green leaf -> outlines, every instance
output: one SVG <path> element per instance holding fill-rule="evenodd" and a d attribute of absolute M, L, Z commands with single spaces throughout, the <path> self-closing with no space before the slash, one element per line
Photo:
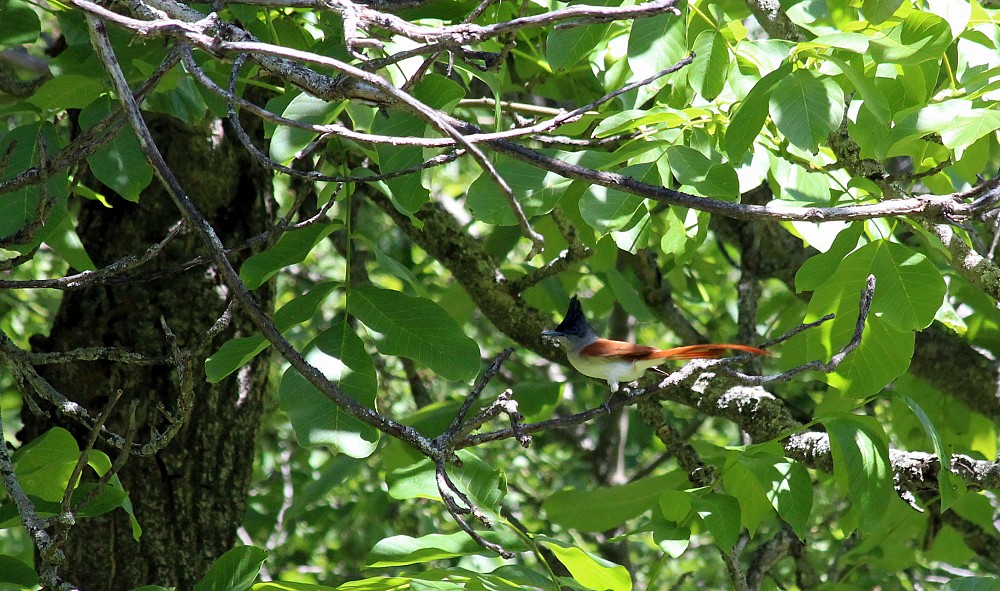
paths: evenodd
<path fill-rule="evenodd" d="M 225 343 L 211 356 L 205 361 L 206 378 L 209 383 L 217 383 L 247 363 L 271 345 L 262 335 L 255 334 L 251 336 L 233 338 Z M 337 281 L 320 283 L 312 287 L 309 292 L 290 301 L 277 311 L 274 316 L 274 323 L 277 329 L 283 333 L 295 325 L 308 321 L 337 285 Z"/>
<path fill-rule="evenodd" d="M 80 457 L 80 452 L 77 442 L 67 430 L 57 427 L 51 429 L 17 450 L 13 456 L 15 474 L 26 494 L 55 502 L 61 501 L 74 468 Z"/>
<path fill-rule="evenodd" d="M 927 4 L 929 12 L 930 12 L 946 20 L 950 27 L 953 38 L 957 38 L 965 32 L 966 28 L 969 24 L 972 11 L 972 7 L 971 3 L 960 0 L 929 0 Z"/>
<path fill-rule="evenodd" d="M 673 173 L 681 183 L 694 187 L 701 194 L 708 197 L 733 199 L 739 195 L 739 182 L 735 170 L 729 164 L 716 164 L 697 150 L 683 145 L 677 145 L 668 147 L 665 153 Z"/>
<path fill-rule="evenodd" d="M 79 271 L 92 270 L 97 269 L 83 245 L 81 240 L 76 231 L 73 219 L 66 208 L 58 207 L 51 212 L 43 230 L 37 234 L 35 238 L 47 244 L 65 261 L 73 268 Z"/>
<path fill-rule="evenodd" d="M 888 442 L 881 426 L 874 417 L 846 415 L 823 421 L 829 436 L 834 465 L 834 474 L 842 493 L 846 493 L 859 520 L 859 527 L 863 533 L 872 533 L 878 525 L 886 511 L 893 494 L 891 466 L 888 453 Z"/>
<path fill-rule="evenodd" d="M 593 185 L 588 187 L 579 202 L 580 213 L 585 222 L 602 235 L 625 228 L 630 224 L 636 212 L 643 203 L 643 198 L 637 196 L 601 186 Z M 652 169 L 651 163 L 627 167 L 618 172 L 625 175 L 641 179 Z"/>
<path fill-rule="evenodd" d="M 574 66 L 583 59 L 593 54 L 595 48 L 602 43 L 610 29 L 610 24 L 597 24 L 550 30 L 546 42 L 546 57 L 552 70 L 564 70 Z"/>
<path fill-rule="evenodd" d="M 47 123 L 20 126 L 4 134 L 0 140 L 0 154 L 6 154 L 5 169 L 0 172 L 0 182 L 9 180 L 23 171 L 38 165 L 43 141 L 45 152 L 50 159 L 63 146 L 54 127 Z M 39 184 L 30 184 L 19 189 L 0 195 L 0 239 L 9 237 L 15 234 L 29 222 L 35 220 L 40 197 Z M 53 175 L 44 185 L 46 198 L 54 201 L 56 207 L 64 208 L 68 194 L 68 176 L 65 171 Z"/>
<path fill-rule="evenodd" d="M 347 310 L 375 333 L 376 346 L 381 353 L 388 355 L 408 357 L 428 367 L 447 380 L 469 381 L 476 376 L 481 366 L 479 347 L 475 341 L 467 336 L 457 322 L 437 304 L 430 300 L 376 287 L 362 287 L 353 289 L 347 295 Z"/>
<path fill-rule="evenodd" d="M 508 490 L 504 474 L 466 450 L 461 450 L 456 453 L 462 462 L 462 466 L 448 466 L 447 471 L 452 482 L 463 492 L 475 500 L 479 507 L 495 513 L 499 511 L 501 501 Z M 406 499 L 421 498 L 442 501 L 437 484 L 434 464 L 427 458 L 406 467 L 392 471 L 386 479 L 391 497 L 401 500 Z"/>
<path fill-rule="evenodd" d="M 650 109 L 640 109 L 628 110 L 611 113 L 596 126 L 593 133 L 594 137 L 606 137 L 631 131 L 643 126 L 651 126 L 662 129 L 668 129 L 677 127 L 687 123 L 690 119 L 681 113 L 661 107 L 654 107 Z"/>
<path fill-rule="evenodd" d="M 239 546 L 229 551 L 214 561 L 208 572 L 194 587 L 194 591 L 244 591 L 250 588 L 257 577 L 267 554 L 265 550 L 252 546 Z"/>
<path fill-rule="evenodd" d="M 689 69 L 688 78 L 693 88 L 707 100 L 712 101 L 720 94 L 724 87 L 728 74 L 731 61 L 728 48 L 725 40 L 722 35 L 714 30 L 705 30 L 697 36 L 693 49 L 696 56 Z"/>
<path fill-rule="evenodd" d="M 877 275 L 879 296 L 877 300 L 873 300 L 872 310 L 897 330 L 919 330 L 929 326 L 941 304 L 946 291 L 946 284 L 937 267 L 923 255 L 904 245 L 886 240 L 879 240 L 860 250 L 875 250 L 870 270 Z"/>
<path fill-rule="evenodd" d="M 837 65 L 848 80 L 860 94 L 866 106 L 880 123 L 887 124 L 893 115 L 886 99 L 870 78 L 866 77 L 865 73 L 846 61 L 833 56 L 826 56 L 825 59 Z"/>
<path fill-rule="evenodd" d="M 41 28 L 41 24 L 39 18 L 32 8 L 30 4 L 21 0 L 3 0 L 0 4 L 0 13 L 3 19 L 3 27 L 0 27 L 0 46 L 13 46 L 33 43 L 38 39 Z"/>
<path fill-rule="evenodd" d="M 988 115 L 983 109 L 975 109 L 971 100 L 960 98 L 929 104 L 922 104 L 898 113 L 889 140 L 890 146 L 889 153 L 897 153 L 911 145 L 911 140 L 933 134 L 939 134 L 946 146 L 952 149 L 969 145 L 980 137 L 979 133 L 990 128 L 995 120 L 991 110 Z M 984 120 L 977 123 L 977 119 Z"/>
<path fill-rule="evenodd" d="M 814 291 L 827 281 L 843 259 L 849 254 L 856 249 L 864 229 L 864 223 L 854 223 L 839 232 L 830 248 L 826 252 L 815 255 L 806 260 L 797 271 L 795 277 L 796 292 Z"/>
<path fill-rule="evenodd" d="M 141 191 L 149 185 L 153 176 L 153 169 L 146 160 L 138 140 L 130 127 L 126 125 L 115 136 L 111 141 L 86 158 L 96 178 L 119 194 L 123 198 L 129 201 L 138 202 Z M 79 117 L 81 129 L 88 130 L 112 112 L 113 105 L 110 98 L 103 97 L 82 110 Z"/>
<path fill-rule="evenodd" d="M 728 456 L 725 470 L 722 481 L 726 492 L 738 500 L 742 525 L 746 528 L 749 535 L 753 537 L 762 522 L 774 514 L 774 510 L 761 483 L 758 479 L 752 465 L 744 458 L 738 458 L 744 453 L 733 453 Z"/>
<path fill-rule="evenodd" d="M 776 85 L 787 77 L 791 70 L 791 65 L 783 64 L 782 66 L 760 79 L 754 86 L 731 116 L 730 123 L 726 130 L 724 142 L 726 152 L 731 162 L 739 162 L 757 137 L 766 121 L 768 115 L 770 97 Z"/>
<path fill-rule="evenodd" d="M 315 125 L 324 125 L 332 122 L 344 107 L 343 102 L 330 102 L 302 92 L 292 99 L 281 114 L 284 117 L 301 123 Z M 318 137 L 317 133 L 311 131 L 285 125 L 280 125 L 275 130 L 269 146 L 269 157 L 279 163 L 287 165 L 295 159 L 298 153 Z"/>
<path fill-rule="evenodd" d="M 413 90 L 414 97 L 433 108 L 445 110 L 460 100 L 465 94 L 461 86 L 445 77 L 437 74 L 430 74 L 423 77 Z M 427 200 L 429 196 L 421 181 L 421 174 L 417 172 L 385 181 L 391 192 L 391 198 L 394 205 L 400 212 L 409 215 L 417 211 Z M 423 137 L 427 128 L 427 122 L 400 110 L 391 109 L 387 117 L 377 115 L 372 126 L 372 132 L 386 135 Z M 390 144 L 378 144 L 376 150 L 379 157 L 380 170 L 385 173 L 399 171 L 417 166 L 425 161 L 424 151 L 421 147 L 411 146 L 394 146 Z"/>
<path fill-rule="evenodd" d="M 610 562 L 602 558 L 595 556 L 580 548 L 551 538 L 539 537 L 538 542 L 550 550 L 569 571 L 575 580 L 585 587 L 597 591 L 631 591 L 632 587 L 631 576 L 625 567 Z"/>
<path fill-rule="evenodd" d="M 40 108 L 60 111 L 68 109 L 82 109 L 98 99 L 105 89 L 101 80 L 89 76 L 72 74 L 61 74 L 44 83 L 27 101 Z"/>
<path fill-rule="evenodd" d="M 942 591 L 1000 591 L 1000 579 L 993 577 L 958 577 L 950 580 L 942 587 Z"/>
<path fill-rule="evenodd" d="M 451 534 L 431 534 L 416 538 L 403 535 L 394 536 L 378 541 L 366 557 L 366 567 L 378 568 L 428 562 L 466 556 L 497 556 L 494 552 L 485 549 L 463 531 Z M 529 548 L 512 530 L 505 528 L 499 530 L 479 532 L 485 539 L 498 544 L 510 551 L 523 551 Z"/>
<path fill-rule="evenodd" d="M 538 167 L 528 165 L 510 158 L 501 156 L 496 158 L 494 164 L 498 172 L 511 188 L 517 201 L 528 218 L 549 213 L 561 198 L 569 181 L 555 174 Z M 466 198 L 466 206 L 476 220 L 490 224 L 506 226 L 513 226 L 519 223 L 507 199 L 498 188 L 494 180 L 486 175 L 480 175 L 469 188 Z"/>
<path fill-rule="evenodd" d="M 312 249 L 331 233 L 342 226 L 341 222 L 335 221 L 330 223 L 316 223 L 300 229 L 290 231 L 283 234 L 276 244 L 264 251 L 253 255 L 244 262 L 240 269 L 240 276 L 249 289 L 255 289 L 264 283 L 283 268 L 301 262 L 308 256 Z"/>
<path fill-rule="evenodd" d="M 679 523 L 685 522 L 691 515 L 692 508 L 691 493 L 680 490 L 664 490 L 660 496 L 658 502 L 661 514 L 668 521 Z"/>
<path fill-rule="evenodd" d="M 880 24 L 891 17 L 896 11 L 902 3 L 902 0 L 864 0 L 862 7 L 865 16 L 871 24 L 876 25 Z"/>
<path fill-rule="evenodd" d="M 668 555 L 675 559 L 680 557 L 687 549 L 690 545 L 691 539 L 691 533 L 690 529 L 673 523 L 655 519 L 652 534 L 655 541 L 660 548 Z"/>
<path fill-rule="evenodd" d="M 295 368 L 289 367 L 284 373 L 279 386 L 280 408 L 289 418 L 300 444 L 312 446 L 325 445 L 355 458 L 368 457 L 374 450 L 379 438 L 378 430 L 350 415 L 311 384 Z M 332 321 L 331 326 L 314 339 L 306 348 L 308 361 L 323 371 L 327 378 L 351 398 L 366 407 L 375 409 L 378 383 L 374 362 L 361 340 L 341 315 Z"/>
<path fill-rule="evenodd" d="M 191 76 L 180 76 L 175 79 L 172 85 L 161 85 L 143 102 L 143 108 L 147 110 L 166 114 L 178 119 L 190 126 L 194 127 L 202 125 L 209 109 L 197 85 Z"/>
<path fill-rule="evenodd" d="M 914 331 L 929 326 L 943 298 L 945 286 L 939 271 L 926 257 L 900 244 L 886 240 L 878 240 L 854 251 L 845 258 L 823 284 L 816 288 L 810 301 L 805 321 L 811 321 L 829 313 L 837 314 L 834 320 L 793 337 L 783 350 L 782 364 L 793 364 L 817 358 L 827 358 L 851 339 L 858 316 L 858 299 L 869 274 L 874 273 L 877 279 L 877 286 L 861 344 L 854 352 L 847 356 L 836 372 L 827 376 L 830 384 L 840 389 L 844 396 L 859 398 L 870 396 L 906 371 L 913 353 Z"/>
<path fill-rule="evenodd" d="M 673 65 L 682 59 L 688 52 L 686 36 L 686 23 L 684 18 L 666 12 L 649 17 L 638 19 L 632 22 L 628 40 L 627 57 L 629 68 L 637 79 L 647 78 Z M 640 105 L 656 94 L 676 76 L 684 74 L 678 73 L 658 79 L 651 84 L 639 90 L 635 104 Z"/>
<path fill-rule="evenodd" d="M 828 375 L 827 379 L 829 384 L 840 391 L 842 396 L 848 398 L 861 399 L 875 394 L 894 380 L 906 372 L 914 352 L 915 333 L 911 331 L 904 332 L 897 330 L 878 316 L 869 316 L 861 343 L 840 365 L 836 372 Z M 847 343 L 854 328 L 846 324 L 852 312 L 844 311 L 833 324 L 835 333 L 830 342 L 843 344 Z M 857 319 L 856 307 L 852 318 Z"/>
<path fill-rule="evenodd" d="M 305 583 L 286 581 L 271 581 L 253 584 L 252 591 L 337 591 L 342 588 L 321 585 L 310 583 Z M 383 577 L 385 586 L 381 588 L 386 591 L 398 589 L 400 583 L 394 582 L 401 579 L 387 577 Z M 370 591 L 374 591 L 379 587 L 372 587 Z"/>
<path fill-rule="evenodd" d="M 872 59 L 879 63 L 902 65 L 910 65 L 940 58 L 952 41 L 951 29 L 948 23 L 940 17 L 926 11 L 912 10 L 901 24 L 879 32 L 872 38 L 869 49 Z"/>
<path fill-rule="evenodd" d="M 950 125 L 941 130 L 941 138 L 944 146 L 956 152 L 956 157 L 961 158 L 965 150 L 981 138 L 1000 129 L 1000 114 L 991 109 L 975 109 L 969 113 L 954 118 Z"/>
<path fill-rule="evenodd" d="M 686 478 L 683 473 L 676 471 L 669 474 L 646 478 L 620 486 L 592 488 L 579 490 L 565 489 L 548 496 L 542 505 L 550 521 L 564 527 L 585 531 L 605 531 L 618 526 L 638 516 L 651 509 L 657 508 L 659 499 L 665 490 L 686 484 Z M 601 507 L 602 511 L 594 511 L 594 507 Z"/>
<path fill-rule="evenodd" d="M 769 110 L 772 118 L 778 128 L 793 145 L 806 150 L 814 150 L 841 122 L 845 106 L 843 91 L 830 78 L 819 75 L 809 70 L 797 70 L 779 81 L 774 87 L 769 100 Z"/>
<path fill-rule="evenodd" d="M 15 585 L 26 588 L 35 588 L 39 583 L 39 577 L 33 568 L 29 565 L 13 557 L 0 555 L 0 583 L 6 583 Z"/>
<path fill-rule="evenodd" d="M 808 523 L 813 503 L 813 495 L 812 480 L 806 468 L 797 462 L 787 461 L 775 463 L 774 468 L 780 476 L 768 493 L 768 498 L 778 513 L 793 529 L 800 538 L 804 539 L 809 530 Z"/>
<path fill-rule="evenodd" d="M 787 522 L 799 536 L 803 538 L 808 529 L 808 520 L 813 501 L 812 482 L 807 470 L 800 464 L 787 459 L 780 452 L 780 447 L 771 451 L 770 445 L 764 444 L 730 452 L 727 456 L 723 482 L 726 491 L 739 500 L 742 522 L 752 536 L 758 525 L 771 516 L 774 510 Z"/>
<path fill-rule="evenodd" d="M 938 480 L 942 511 L 948 510 L 954 502 L 966 492 L 967 488 L 964 483 L 960 480 L 947 468 L 951 466 L 951 456 L 948 449 L 944 444 L 936 426 L 931 419 L 915 400 L 904 394 L 897 394 L 915 415 L 932 443 L 934 451 L 938 458 L 941 467 L 938 471 Z"/>
<path fill-rule="evenodd" d="M 868 36 L 860 33 L 835 32 L 830 34 L 821 35 L 810 41 L 804 42 L 797 45 L 797 49 L 803 49 L 816 47 L 825 49 L 830 48 L 840 49 L 854 53 L 863 54 L 867 52 L 870 40 Z"/>
<path fill-rule="evenodd" d="M 706 527 L 712 535 L 717 546 L 724 551 L 730 550 L 736 543 L 739 537 L 741 522 L 741 514 L 740 505 L 736 498 L 730 495 L 708 492 L 703 494 L 691 493 L 690 498 L 692 508 L 704 522 Z"/>

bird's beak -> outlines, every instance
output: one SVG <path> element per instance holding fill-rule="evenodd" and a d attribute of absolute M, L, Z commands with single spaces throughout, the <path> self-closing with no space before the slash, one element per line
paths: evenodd
<path fill-rule="evenodd" d="M 547 330 L 543 331 L 542 336 L 557 337 L 564 336 L 564 333 L 560 331 L 554 330 Z"/>

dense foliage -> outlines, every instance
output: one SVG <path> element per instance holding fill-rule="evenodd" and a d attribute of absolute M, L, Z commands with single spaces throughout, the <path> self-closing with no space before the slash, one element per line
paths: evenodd
<path fill-rule="evenodd" d="M 0 361 L 1 589 L 76 588 L 66 533 L 108 513 L 126 519 L 133 539 L 149 539 L 150 509 L 133 501 L 148 482 L 118 478 L 123 466 L 186 444 L 196 383 L 210 389 L 261 368 L 271 374 L 255 456 L 234 459 L 254 469 L 244 520 L 218 526 L 240 544 L 217 559 L 195 589 L 348 590 L 688 589 L 996 589 L 1000 565 L 997 358 L 1000 354 L 1000 269 L 994 261 L 1000 194 L 1000 10 L 973 0 L 826 2 L 565 2 L 437 0 L 252 0 L 196 5 L 167 0 L 33 2 L 0 0 Z M 79 348 L 49 352 L 33 337 L 76 322 L 64 299 L 71 291 L 191 276 L 211 276 L 227 306 L 214 326 L 186 326 L 168 309 L 145 311 L 162 342 L 127 347 L 78 332 Z M 735 342 L 767 347 L 772 356 L 675 363 L 612 396 L 606 383 L 576 373 L 541 331 L 556 326 L 574 294 L 601 335 L 653 345 Z M 222 205 L 191 187 L 157 147 L 165 127 L 183 128 L 210 148 L 238 140 L 274 196 Z M 170 202 L 169 230 L 154 238 L 137 236 L 129 254 L 103 253 L 104 238 L 123 231 L 94 222 L 111 213 L 139 212 Z M 128 371 L 171 374 L 160 423 L 135 427 L 135 404 L 149 394 L 120 387 Z M 88 373 L 108 402 L 89 409 L 74 386 L 54 387 L 45 366 L 96 363 L 117 369 Z M 265 216 L 268 229 L 248 238 L 205 212 L 219 209 L 230 217 Z M 172 245 L 185 239 L 199 246 L 198 258 L 173 258 Z M 246 317 L 253 334 L 224 333 L 234 311 Z M 220 414 L 217 427 L 253 439 L 257 428 L 226 423 Z M 224 176 L 193 152 L 186 167 Z M 47 428 L 20 430 L 30 412 Z M 125 300 L 102 315 L 132 314 Z M 181 481 L 178 496 L 203 494 Z"/>

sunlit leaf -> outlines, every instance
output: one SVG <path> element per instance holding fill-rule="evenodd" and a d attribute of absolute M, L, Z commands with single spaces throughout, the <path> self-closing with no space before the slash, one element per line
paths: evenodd
<path fill-rule="evenodd" d="M 793 145 L 806 150 L 814 150 L 841 122 L 845 106 L 843 91 L 830 79 L 819 75 L 810 70 L 797 70 L 779 80 L 770 94 L 769 109 L 771 116 L 778 128 Z"/>
<path fill-rule="evenodd" d="M 252 546 L 239 546 L 227 552 L 222 556 L 215 560 L 209 570 L 201 580 L 195 584 L 194 591 L 243 591 L 249 589 L 258 575 L 267 555 L 265 550 Z"/>
<path fill-rule="evenodd" d="M 496 556 L 494 552 L 487 550 L 463 531 L 452 534 L 431 534 L 417 538 L 404 535 L 393 536 L 379 541 L 366 557 L 367 567 L 376 568 L 421 563 L 473 555 Z M 523 542 L 514 532 L 507 528 L 502 528 L 491 531 L 480 532 L 482 536 L 489 541 L 500 545 L 510 551 L 520 551 L 528 549 Z"/>
<path fill-rule="evenodd" d="M 550 550 L 569 571 L 576 580 L 583 586 L 596 591 L 631 591 L 632 587 L 631 576 L 626 568 L 598 557 L 578 547 L 550 538 L 540 538 L 540 543 Z"/>

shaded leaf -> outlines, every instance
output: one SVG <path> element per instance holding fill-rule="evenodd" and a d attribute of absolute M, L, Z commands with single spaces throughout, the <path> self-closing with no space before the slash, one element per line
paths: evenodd
<path fill-rule="evenodd" d="M 723 90 L 728 74 L 731 61 L 728 48 L 725 40 L 721 34 L 713 30 L 706 30 L 699 34 L 692 49 L 696 56 L 691 65 L 688 74 L 689 80 L 693 88 L 707 100 L 714 100 Z"/>
<path fill-rule="evenodd" d="M 499 509 L 499 504 L 507 490 L 505 475 L 494 467 L 484 462 L 470 452 L 460 449 L 457 456 L 462 460 L 463 466 L 448 466 L 447 471 L 452 482 L 477 502 L 480 507 L 496 513 Z M 437 485 L 434 464 L 429 459 L 424 459 L 414 464 L 391 472 L 386 479 L 389 489 L 389 495 L 396 499 L 424 498 L 441 501 L 440 493 Z"/>
<path fill-rule="evenodd" d="M 2 135 L 0 139 L 0 154 L 9 154 L 4 163 L 6 168 L 0 172 L 0 182 L 9 180 L 23 171 L 39 165 L 39 155 L 44 141 L 44 149 L 49 158 L 63 146 L 53 125 L 46 123 L 36 123 L 17 127 Z M 35 220 L 40 197 L 39 184 L 29 184 L 16 190 L 0 194 L 0 239 L 14 235 L 30 221 Z M 69 176 L 63 171 L 52 175 L 44 185 L 46 198 L 54 202 L 56 208 L 66 209 Z"/>
<path fill-rule="evenodd" d="M 244 262 L 240 269 L 240 276 L 249 289 L 255 289 L 264 283 L 283 268 L 300 262 L 306 258 L 313 248 L 332 232 L 342 226 L 341 222 L 335 221 L 330 223 L 318 223 L 284 233 L 274 245 L 262 252 L 253 255 Z"/>
<path fill-rule="evenodd" d="M 33 567 L 11 556 L 6 556 L 0 555 L 0 583 L 7 583 L 27 588 L 33 588 L 39 584 L 39 578 Z"/>
<path fill-rule="evenodd" d="M 954 502 L 966 492 L 967 488 L 964 483 L 947 468 L 951 466 L 951 455 L 942 440 L 940 433 L 932 420 L 913 398 L 899 393 L 899 398 L 903 400 L 919 421 L 929 439 L 931 440 L 935 454 L 938 458 L 940 466 L 937 477 L 939 487 L 941 507 L 942 512 L 949 509 Z"/>
<path fill-rule="evenodd" d="M 251 336 L 233 338 L 222 345 L 217 352 L 205 360 L 206 380 L 211 383 L 217 383 L 247 363 L 271 345 L 260 333 Z M 274 323 L 277 329 L 283 333 L 295 325 L 308 321 L 315 313 L 318 308 L 338 284 L 332 281 L 316 284 L 307 293 L 293 299 L 279 309 L 274 316 Z"/>
<path fill-rule="evenodd" d="M 0 46 L 11 46 L 34 43 L 38 38 L 41 28 L 41 24 L 38 16 L 28 3 L 21 0 L 4 0 L 0 5 L 0 12 L 3 16 L 3 27 L 0 27 Z"/>
<path fill-rule="evenodd" d="M 300 445 L 325 445 L 354 458 L 368 457 L 374 450 L 379 438 L 379 431 L 372 426 L 352 416 L 306 380 L 296 369 L 289 367 L 285 372 L 279 386 L 280 409 L 289 417 Z M 327 379 L 339 388 L 348 396 L 367 408 L 375 409 L 378 382 L 374 362 L 361 340 L 341 315 L 333 320 L 330 327 L 317 336 L 307 347 L 307 360 L 323 372 Z"/>
<path fill-rule="evenodd" d="M 741 516 L 740 505 L 736 498 L 730 495 L 709 492 L 701 494 L 693 492 L 690 496 L 692 508 L 704 522 L 706 527 L 712 535 L 717 546 L 724 551 L 730 550 L 737 542 L 739 535 L 741 523 Z"/>
<path fill-rule="evenodd" d="M 305 124 L 324 125 L 333 121 L 344 106 L 341 102 L 330 102 L 313 96 L 302 91 L 290 101 L 281 114 L 283 117 Z M 285 125 L 279 125 L 274 132 L 269 147 L 269 156 L 277 162 L 286 165 L 296 158 L 298 153 L 319 136 L 315 132 Z"/>
<path fill-rule="evenodd" d="M 119 194 L 123 198 L 129 201 L 138 202 L 141 191 L 149 185 L 153 177 L 153 171 L 146 159 L 133 130 L 127 124 L 109 142 L 87 157 L 87 161 L 96 178 Z M 80 124 L 83 130 L 88 130 L 111 112 L 113 105 L 110 98 L 103 97 L 82 110 L 79 117 Z"/>
<path fill-rule="evenodd" d="M 585 531 L 606 531 L 622 524 L 651 509 L 658 507 L 659 499 L 665 490 L 686 484 L 686 476 L 678 470 L 669 474 L 646 478 L 623 485 L 580 490 L 568 489 L 556 492 L 545 499 L 542 506 L 551 521 L 562 526 Z M 601 507 L 602 511 L 594 511 L 594 507 Z"/>
<path fill-rule="evenodd" d="M 610 29 L 610 24 L 596 24 L 551 30 L 547 36 L 546 45 L 546 57 L 552 70 L 564 70 L 573 66 L 585 58 L 593 54 L 595 47 L 602 43 Z"/>
<path fill-rule="evenodd" d="M 377 349 L 384 354 L 411 358 L 449 380 L 470 380 L 478 373 L 481 363 L 478 344 L 466 335 L 457 322 L 437 304 L 430 300 L 376 287 L 361 287 L 350 290 L 347 300 L 347 310 L 374 332 Z"/>
<path fill-rule="evenodd" d="M 846 415 L 823 421 L 829 435 L 834 465 L 834 475 L 842 493 L 846 493 L 852 504 L 852 512 L 857 514 L 861 531 L 867 533 L 874 531 L 884 515 L 894 492 L 892 488 L 892 471 L 889 459 L 887 438 L 877 420 L 871 417 L 851 415 Z"/>
<path fill-rule="evenodd" d="M 876 62 L 901 65 L 910 65 L 940 58 L 952 41 L 951 29 L 948 23 L 940 17 L 928 12 L 912 9 L 901 24 L 879 32 L 871 39 L 869 50 L 871 56 Z"/>

